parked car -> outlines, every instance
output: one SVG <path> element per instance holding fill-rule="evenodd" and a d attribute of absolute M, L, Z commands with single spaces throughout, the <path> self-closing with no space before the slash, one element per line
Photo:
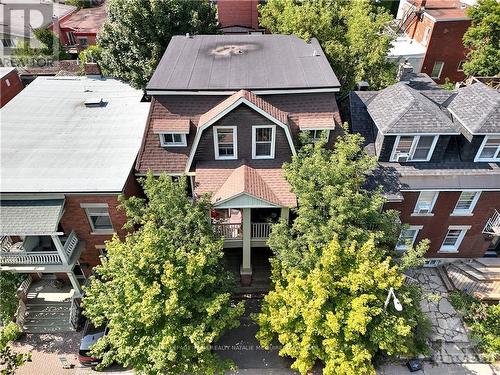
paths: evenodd
<path fill-rule="evenodd" d="M 78 360 L 82 365 L 92 367 L 97 365 L 100 363 L 100 359 L 90 356 L 90 347 L 98 341 L 102 337 L 106 335 L 108 331 L 108 329 L 106 325 L 95 327 L 88 319 L 85 324 L 83 332 L 83 337 L 80 346 L 78 356 Z"/>

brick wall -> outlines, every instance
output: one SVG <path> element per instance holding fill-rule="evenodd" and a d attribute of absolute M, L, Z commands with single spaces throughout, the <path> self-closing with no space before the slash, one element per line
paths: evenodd
<path fill-rule="evenodd" d="M 400 211 L 400 217 L 403 223 L 411 225 L 422 225 L 423 227 L 419 232 L 416 241 L 428 238 L 431 242 L 429 250 L 426 256 L 430 258 L 470 258 L 483 256 L 491 241 L 481 233 L 488 219 L 493 215 L 494 209 L 500 210 L 500 192 L 482 192 L 471 216 L 450 216 L 460 195 L 459 191 L 451 192 L 440 192 L 433 209 L 434 216 L 411 216 L 420 192 L 403 192 L 404 202 L 392 203 L 387 203 L 384 209 L 394 209 Z M 450 225 L 458 225 L 471 226 L 460 245 L 457 253 L 438 253 L 439 250 Z"/>
<path fill-rule="evenodd" d="M 0 96 L 0 108 L 6 104 L 20 92 L 24 87 L 18 75 L 16 70 L 13 70 L 1 79 Z"/>

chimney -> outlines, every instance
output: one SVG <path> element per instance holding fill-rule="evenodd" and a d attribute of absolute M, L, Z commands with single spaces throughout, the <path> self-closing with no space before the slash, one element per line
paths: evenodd
<path fill-rule="evenodd" d="M 413 66 L 407 61 L 409 60 L 405 60 L 405 62 L 399 65 L 398 71 L 396 77 L 398 81 L 405 82 L 409 82 L 411 77 L 413 76 Z"/>
<path fill-rule="evenodd" d="M 84 74 L 88 76 L 97 76 L 102 77 L 102 74 L 99 66 L 98 63 L 85 62 L 84 65 Z"/>

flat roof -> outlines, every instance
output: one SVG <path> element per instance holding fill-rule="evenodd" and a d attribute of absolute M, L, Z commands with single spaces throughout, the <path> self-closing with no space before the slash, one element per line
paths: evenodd
<path fill-rule="evenodd" d="M 398 36 L 395 40 L 391 42 L 391 47 L 388 53 L 388 57 L 396 58 L 401 56 L 410 57 L 424 57 L 426 52 L 426 47 L 414 40 L 405 35 L 403 36 Z"/>
<path fill-rule="evenodd" d="M 139 149 L 147 120 L 150 104 L 141 102 L 143 93 L 118 80 L 103 78 L 77 77 L 38 77 L 5 106 L 1 110 L 0 193 L 48 193 L 95 192 L 121 192 L 131 171 Z M 94 99 L 102 99 L 102 106 L 85 106 L 84 101 Z"/>
<path fill-rule="evenodd" d="M 6 76 L 11 72 L 15 70 L 15 68 L 13 67 L 0 67 L 0 78 L 4 78 Z"/>
<path fill-rule="evenodd" d="M 293 35 L 198 35 L 190 37 L 174 35 L 147 87 L 147 91 L 209 91 L 220 90 L 293 89 L 338 88 L 340 84 L 318 42 L 314 37 L 309 43 Z"/>

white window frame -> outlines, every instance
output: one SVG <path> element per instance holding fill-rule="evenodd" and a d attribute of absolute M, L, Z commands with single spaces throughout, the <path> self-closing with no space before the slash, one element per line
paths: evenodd
<path fill-rule="evenodd" d="M 478 201 L 481 194 L 481 191 L 477 191 L 465 190 L 466 191 L 462 191 L 457 201 L 454 209 L 452 215 L 455 216 L 467 216 L 471 215 Z M 472 200 L 471 203 L 470 207 L 466 210 L 462 209 L 457 209 L 458 203 L 459 203 L 461 198 L 464 193 L 475 193 L 475 195 Z"/>
<path fill-rule="evenodd" d="M 433 70 L 434 72 L 434 68 L 438 62 L 442 64 L 440 68 L 439 73 L 437 76 L 431 76 L 431 78 L 438 79 L 440 79 L 442 72 L 443 69 L 445 64 L 443 61 L 435 61 L 432 69 L 431 74 L 432 75 Z"/>
<path fill-rule="evenodd" d="M 494 157 L 492 158 L 481 158 L 480 156 L 489 138 L 500 138 L 500 134 L 494 134 L 496 135 L 485 136 L 474 159 L 474 162 L 496 162 L 500 161 L 500 146 L 497 147 L 497 150 Z"/>
<path fill-rule="evenodd" d="M 415 204 L 414 211 L 412 215 L 413 216 L 432 216 L 433 214 L 432 212 L 439 195 L 439 191 L 430 190 L 426 190 L 424 191 L 420 191 L 419 197 L 418 198 Z M 428 212 L 422 212 L 418 211 L 419 202 L 421 198 L 421 197 L 424 192 L 426 193 L 431 192 L 435 193 L 435 194 L 430 205 L 429 210 Z"/>
<path fill-rule="evenodd" d="M 216 161 L 217 160 L 234 160 L 238 159 L 237 136 L 237 126 L 213 126 L 214 153 Z M 225 156 L 227 155 L 221 156 L 219 154 L 219 149 L 218 138 L 217 134 L 219 128 L 223 130 L 228 129 L 232 129 L 233 133 L 233 146 L 234 154 L 231 156 Z"/>
<path fill-rule="evenodd" d="M 413 246 L 420 230 L 424 227 L 422 226 L 410 226 L 405 229 L 402 229 L 402 230 L 399 237 L 398 238 L 398 244 L 400 240 L 404 230 L 415 230 L 415 234 L 414 234 L 411 242 L 411 246 Z M 406 245 L 407 244 L 401 245 L 396 244 L 396 250 L 399 251 L 405 251 L 408 249 Z"/>
<path fill-rule="evenodd" d="M 79 206 L 84 209 L 86 215 L 89 223 L 92 230 L 91 234 L 114 234 L 115 232 L 113 224 L 109 210 L 109 208 L 108 204 L 104 203 L 83 203 Z M 91 215 L 88 210 L 93 208 L 106 208 L 107 210 L 107 216 L 109 217 L 111 224 L 112 228 L 108 229 L 103 229 L 95 228 L 91 218 L 91 216 L 97 216 L 95 215 Z M 96 215 L 99 216 L 106 216 L 104 215 Z"/>
<path fill-rule="evenodd" d="M 425 162 L 429 161 L 432 157 L 434 151 L 438 140 L 440 135 L 432 134 L 406 134 L 404 135 L 398 135 L 396 138 L 391 155 L 390 160 L 392 162 L 397 162 L 398 160 L 396 156 L 396 151 L 400 141 L 401 137 L 413 137 L 412 144 L 408 153 L 408 158 L 406 162 Z M 413 156 L 416 150 L 419 141 L 422 136 L 434 137 L 428 154 L 426 159 L 413 159 Z"/>
<path fill-rule="evenodd" d="M 440 246 L 439 252 L 448 253 L 454 253 L 458 252 L 458 250 L 467 232 L 471 227 L 472 226 L 449 226 L 447 231 L 443 239 L 441 247 Z M 461 232 L 458 238 L 457 237 L 457 241 L 454 246 L 446 245 L 445 247 L 444 243 L 450 231 L 451 230 L 460 230 Z"/>
<path fill-rule="evenodd" d="M 276 130 L 276 125 L 256 125 L 252 126 L 252 159 L 274 159 L 275 157 L 275 152 Z M 271 151 L 270 155 L 256 155 L 256 144 L 257 146 L 256 137 L 256 130 L 258 129 L 271 129 L 272 131 L 271 144 L 270 152 Z"/>
<path fill-rule="evenodd" d="M 159 134 L 160 138 L 160 142 L 162 147 L 186 147 L 187 145 L 187 138 L 185 133 L 173 132 L 164 132 L 166 133 L 161 133 Z M 180 143 L 176 142 L 167 142 L 165 139 L 165 135 L 169 134 L 173 135 L 176 134 L 181 136 L 181 141 Z"/>
<path fill-rule="evenodd" d="M 427 45 L 430 38 L 431 32 L 432 31 L 431 27 L 427 26 L 424 31 L 423 40 L 422 38 L 422 43 L 423 45 Z"/>
<path fill-rule="evenodd" d="M 11 84 L 9 79 L 5 79 L 5 82 L 8 88 L 9 86 L 10 88 Z"/>
<path fill-rule="evenodd" d="M 459 72 L 463 72 L 463 64 L 468 60 L 460 60 L 458 65 L 457 70 Z"/>
<path fill-rule="evenodd" d="M 311 132 L 325 132 L 326 136 L 326 140 L 328 141 L 330 136 L 330 129 L 314 128 L 310 128 L 312 129 L 305 129 L 302 131 L 308 134 Z M 315 143 L 316 142 L 317 142 L 322 138 L 318 138 L 310 137 L 311 141 Z"/>

